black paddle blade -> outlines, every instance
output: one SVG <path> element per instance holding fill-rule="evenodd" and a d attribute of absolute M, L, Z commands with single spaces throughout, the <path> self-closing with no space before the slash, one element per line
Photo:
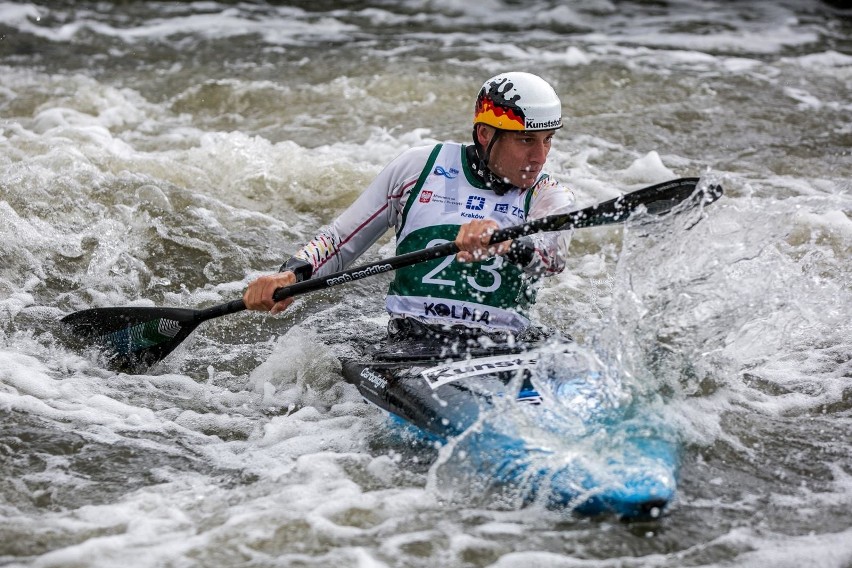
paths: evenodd
<path fill-rule="evenodd" d="M 698 178 L 684 178 L 679 180 L 675 180 L 666 184 L 660 184 L 654 193 L 653 197 L 642 201 L 639 196 L 635 196 L 637 202 L 627 204 L 627 209 L 636 209 L 641 203 L 649 214 L 659 215 L 671 211 L 680 205 L 681 210 L 701 205 L 707 205 L 716 201 L 723 195 L 722 185 L 716 184 L 711 184 L 701 188 L 697 188 Z M 629 201 L 631 194 L 623 196 L 625 202 Z"/>
<path fill-rule="evenodd" d="M 601 225 L 624 221 L 632 215 L 643 210 L 649 214 L 660 215 L 670 212 L 676 208 L 685 209 L 700 205 L 707 205 L 719 199 L 724 194 L 721 185 L 713 184 L 698 189 L 699 178 L 680 178 L 626 194 L 600 204 L 596 207 L 602 214 L 598 216 L 592 215 L 588 217 L 588 221 L 576 223 L 574 227 Z"/>
<path fill-rule="evenodd" d="M 199 310 L 175 308 L 133 307 L 91 308 L 73 313 L 62 319 L 64 339 L 78 346 L 95 346 L 104 352 L 107 367 L 114 370 L 132 373 L 142 370 L 160 361 L 178 346 L 203 320 L 198 318 Z"/>
<path fill-rule="evenodd" d="M 699 178 L 691 177 L 672 180 L 634 191 L 595 205 L 576 211 L 531 220 L 522 225 L 498 230 L 491 239 L 492 243 L 544 231 L 555 231 L 600 226 L 619 223 L 625 221 L 635 214 L 661 215 L 670 212 L 712 203 L 721 197 L 724 192 L 719 184 L 710 184 L 699 188 Z"/>

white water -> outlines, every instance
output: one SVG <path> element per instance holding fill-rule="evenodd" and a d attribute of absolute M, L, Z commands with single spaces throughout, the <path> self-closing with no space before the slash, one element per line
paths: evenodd
<path fill-rule="evenodd" d="M 335 8 L 324 3 L 294 4 L 0 2 L 0 564 L 19 566 L 767 566 L 852 566 L 852 462 L 851 457 L 852 249 L 852 50 L 849 13 L 818 2 L 656 3 L 459 3 L 447 0 L 415 8 L 376 2 Z M 550 156 L 550 170 L 576 190 L 580 207 L 671 177 L 702 175 L 723 184 L 727 195 L 701 213 L 659 223 L 579 230 L 573 234 L 569 269 L 541 290 L 537 318 L 618 359 L 631 386 L 654 398 L 685 441 L 678 502 L 665 518 L 642 526 L 450 499 L 460 488 L 436 484 L 435 448 L 406 446 L 387 434 L 386 423 L 339 376 L 337 356 L 349 352 L 349 337 L 380 338 L 386 277 L 303 298 L 282 318 L 240 313 L 205 324 L 150 375 L 118 375 L 55 340 L 55 321 L 64 314 L 94 306 L 132 305 L 201 307 L 235 299 L 253 276 L 269 271 L 353 199 L 386 162 L 407 147 L 446 139 L 467 140 L 472 99 L 484 78 L 507 68 L 537 71 L 557 85 L 569 117 Z M 365 260 L 393 254 L 386 239 Z"/>

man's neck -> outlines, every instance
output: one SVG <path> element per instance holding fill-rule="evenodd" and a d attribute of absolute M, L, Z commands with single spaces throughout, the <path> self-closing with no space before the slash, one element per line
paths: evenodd
<path fill-rule="evenodd" d="M 495 175 L 480 156 L 477 147 L 469 144 L 466 148 L 466 156 L 475 177 L 488 188 L 495 192 L 498 195 L 503 195 L 518 188 L 513 185 L 505 181 L 499 176 Z"/>

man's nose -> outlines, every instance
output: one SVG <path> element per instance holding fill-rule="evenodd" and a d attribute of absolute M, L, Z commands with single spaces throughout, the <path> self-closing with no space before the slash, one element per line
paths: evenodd
<path fill-rule="evenodd" d="M 542 141 L 538 141 L 533 143 L 529 153 L 529 158 L 531 162 L 536 163 L 544 163 L 546 159 L 549 149 L 548 144 Z"/>

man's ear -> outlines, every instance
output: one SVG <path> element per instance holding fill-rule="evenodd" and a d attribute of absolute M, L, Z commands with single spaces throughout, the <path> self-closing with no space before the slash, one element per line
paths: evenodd
<path fill-rule="evenodd" d="M 482 148 L 487 148 L 494 134 L 495 130 L 494 128 L 488 125 L 479 123 L 475 125 L 474 129 L 474 133 L 477 141 Z"/>

